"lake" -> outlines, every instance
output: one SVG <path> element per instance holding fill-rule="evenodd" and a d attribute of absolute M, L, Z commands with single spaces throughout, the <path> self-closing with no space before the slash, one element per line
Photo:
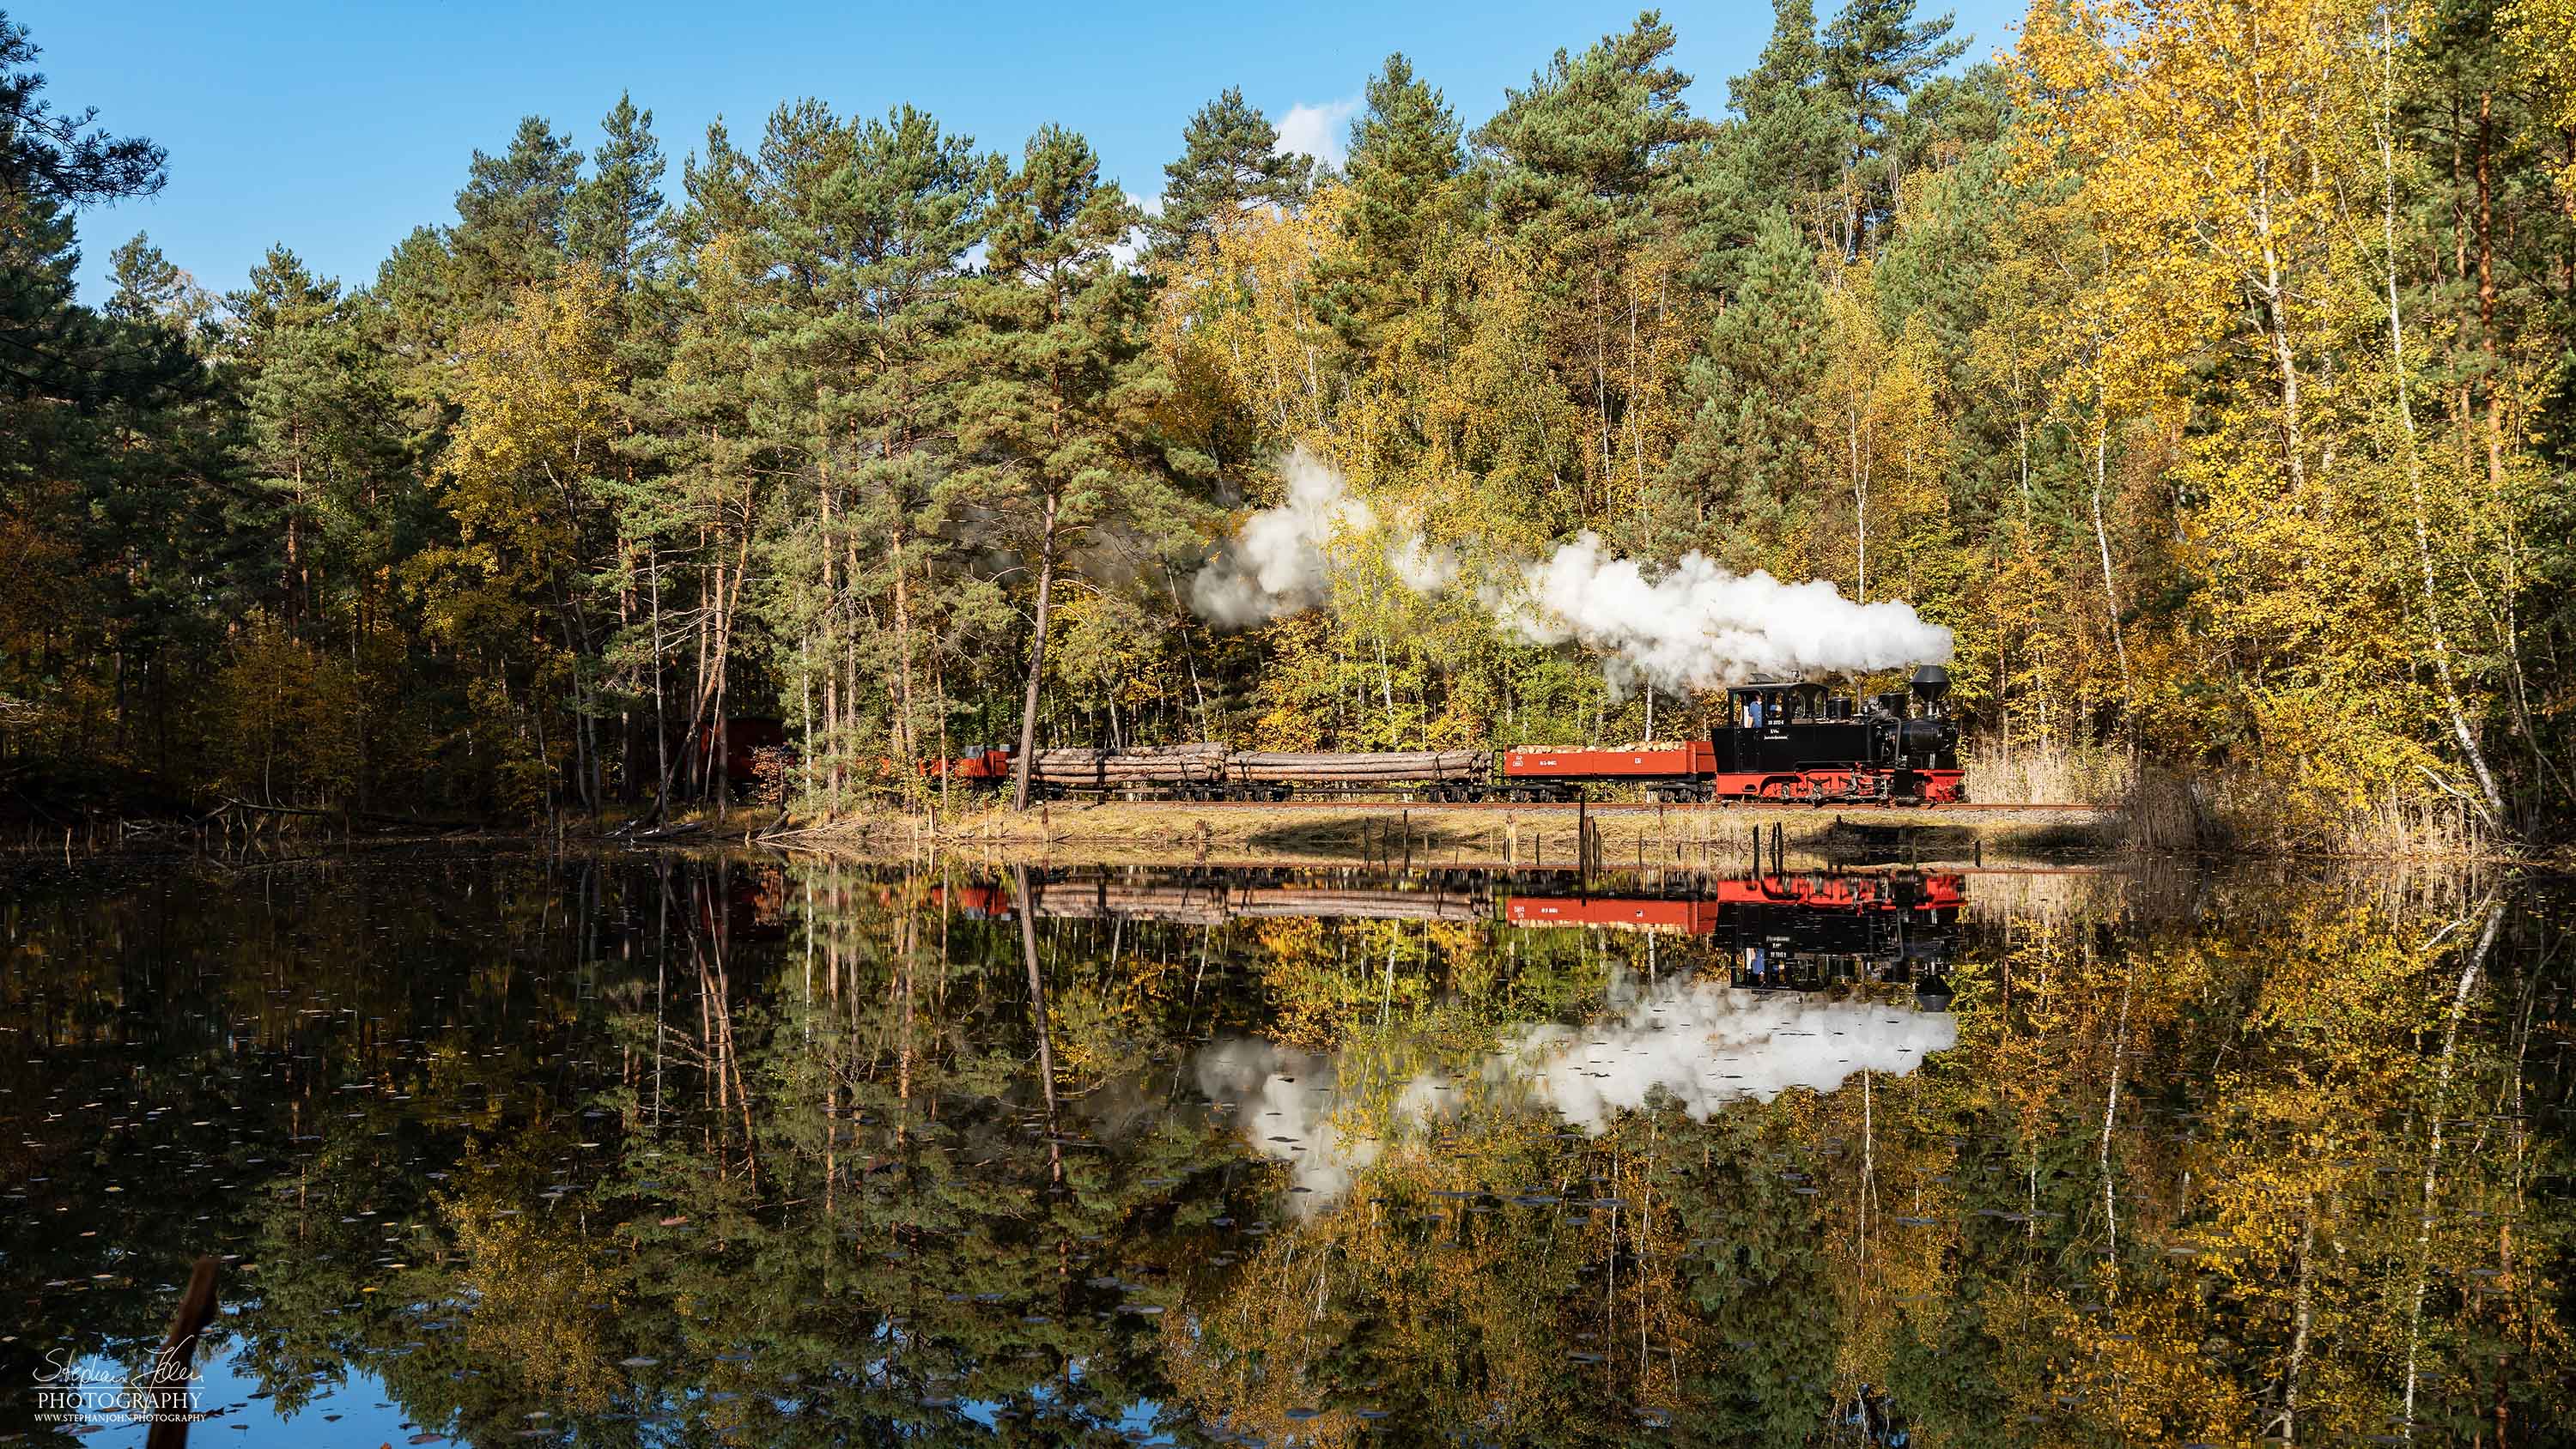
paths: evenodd
<path fill-rule="evenodd" d="M 2261 867 L 1561 871 L 1009 867 L 750 855 L 408 850 L 319 859 L 23 861 L 8 867 L 0 1031 L 0 1441 L 141 1444 L 144 1429 L 41 1393 L 112 1390 L 151 1357 L 196 1256 L 218 1258 L 223 1308 L 196 1392 L 198 1445 L 928 1443 L 1922 1445 L 2571 1442 L 2568 891 L 2496 880 Z"/>

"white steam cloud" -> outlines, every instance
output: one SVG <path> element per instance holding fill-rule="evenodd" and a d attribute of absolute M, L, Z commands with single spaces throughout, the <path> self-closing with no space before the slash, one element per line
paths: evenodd
<path fill-rule="evenodd" d="M 1737 1100 L 1769 1101 L 1794 1088 L 1832 1093 L 1863 1072 L 1901 1077 L 1957 1042 L 1954 1017 L 1881 1002 L 1735 990 L 1720 976 L 1666 977 L 1640 991 L 1632 976 L 1613 980 L 1606 1016 L 1585 1025 L 1538 1024 L 1511 1033 L 1477 1071 L 1460 1076 L 1417 1074 L 1395 1094 L 1386 1127 L 1411 1129 L 1452 1117 L 1475 1101 L 1516 1100 L 1551 1109 L 1570 1127 L 1599 1136 L 1620 1113 L 1642 1110 L 1653 1096 L 1668 1096 L 1703 1123 Z M 1194 1059 L 1200 1092 L 1232 1110 L 1237 1128 L 1258 1154 L 1289 1164 L 1302 1211 L 1333 1203 L 1382 1154 L 1379 1139 L 1349 1131 L 1336 1057 L 1242 1039 L 1210 1044 Z"/>
<path fill-rule="evenodd" d="M 1375 511 L 1364 501 L 1351 497 L 1341 472 L 1300 445 L 1282 464 L 1289 497 L 1281 505 L 1252 514 L 1225 550 L 1193 579 L 1192 606 L 1204 617 L 1222 626 L 1241 627 L 1304 611 L 1325 601 L 1335 568 L 1335 545 L 1379 530 Z M 1455 580 L 1459 565 L 1454 555 L 1411 531 L 1398 531 L 1385 542 L 1387 564 L 1399 581 L 1416 593 L 1436 593 Z"/>
<path fill-rule="evenodd" d="M 1845 598 L 1829 581 L 1785 584 L 1763 571 L 1736 576 L 1695 551 L 1653 578 L 1634 560 L 1605 557 L 1601 541 L 1588 530 L 1545 562 L 1524 569 L 1525 598 L 1505 607 L 1505 619 L 1533 642 L 1553 646 L 1573 639 L 1602 654 L 1613 684 L 1624 689 L 1640 679 L 1669 694 L 1689 694 L 1754 678 L 1821 672 L 1849 674 L 1951 660 L 1952 630 L 1924 622 L 1910 604 L 1894 600 L 1862 605 Z"/>
<path fill-rule="evenodd" d="M 1613 689 L 1624 694 L 1642 682 L 1674 696 L 1697 693 L 1750 679 L 1815 673 L 1856 674 L 1952 659 L 1952 630 L 1926 621 L 1905 601 L 1853 602 L 1827 581 L 1787 584 L 1762 571 L 1737 576 L 1696 551 L 1666 569 L 1608 555 L 1600 538 L 1588 531 L 1510 578 L 1478 587 L 1477 597 L 1500 624 L 1543 646 L 1577 642 L 1599 654 Z M 1301 446 L 1284 462 L 1288 500 L 1247 518 L 1236 538 L 1193 580 L 1193 605 L 1202 616 L 1224 627 L 1243 627 L 1300 612 L 1325 602 L 1336 567 L 1336 543 L 1379 529 L 1374 510 L 1350 493 L 1340 472 Z M 1454 552 L 1407 530 L 1388 537 L 1385 557 L 1395 579 L 1418 594 L 1436 594 L 1456 583 L 1462 566 Z"/>

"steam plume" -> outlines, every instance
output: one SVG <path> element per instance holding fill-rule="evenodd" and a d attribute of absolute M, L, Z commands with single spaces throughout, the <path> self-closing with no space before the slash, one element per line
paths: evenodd
<path fill-rule="evenodd" d="M 1587 532 L 1509 578 L 1480 586 L 1476 596 L 1500 624 L 1541 645 L 1578 642 L 1599 654 L 1613 690 L 1624 694 L 1642 682 L 1674 696 L 1697 693 L 1755 677 L 1817 673 L 1850 674 L 1951 660 L 1951 630 L 1923 621 L 1910 604 L 1895 600 L 1864 604 L 1844 598 L 1830 582 L 1784 583 L 1763 571 L 1737 576 L 1694 551 L 1666 570 L 1607 555 L 1601 539 Z M 1300 612 L 1325 602 L 1336 567 L 1336 541 L 1383 531 L 1386 562 L 1395 579 L 1418 594 L 1437 594 L 1458 581 L 1458 556 L 1409 530 L 1383 530 L 1368 503 L 1352 497 L 1340 472 L 1301 446 L 1283 464 L 1289 491 L 1284 504 L 1253 514 L 1223 552 L 1196 576 L 1191 593 L 1197 613 L 1223 627 L 1243 627 Z"/>
<path fill-rule="evenodd" d="M 1523 572 L 1524 598 L 1503 605 L 1504 619 L 1531 641 L 1549 646 L 1575 639 L 1602 654 L 1613 685 L 1623 690 L 1641 679 L 1670 694 L 1694 693 L 1752 678 L 1813 672 L 1857 673 L 1951 659 L 1952 630 L 1922 621 L 1910 604 L 1896 601 L 1861 604 L 1844 598 L 1829 581 L 1785 584 L 1763 571 L 1736 576 L 1694 551 L 1654 578 L 1634 560 L 1605 557 L 1600 539 L 1588 531 Z"/>
<path fill-rule="evenodd" d="M 1374 509 L 1350 495 L 1343 475 L 1301 444 L 1282 463 L 1289 494 L 1284 504 L 1252 514 L 1226 549 L 1192 580 L 1192 605 L 1202 617 L 1224 627 L 1243 627 L 1298 613 L 1324 602 L 1336 567 L 1332 549 L 1337 539 L 1367 535 L 1380 527 Z M 1405 587 L 1423 595 L 1439 592 L 1456 578 L 1459 564 L 1452 553 L 1407 530 L 1394 533 L 1384 544 L 1389 568 Z"/>

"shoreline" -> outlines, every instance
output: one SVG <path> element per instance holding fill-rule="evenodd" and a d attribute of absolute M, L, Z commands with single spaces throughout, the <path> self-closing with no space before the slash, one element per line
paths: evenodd
<path fill-rule="evenodd" d="M 1313 866 L 1642 869 L 1732 869 L 1751 864 L 1758 831 L 1765 857 L 1797 869 L 1914 865 L 1952 869 L 2096 869 L 2131 861 L 2236 858 L 2411 869 L 2517 869 L 2549 874 L 2576 873 L 2576 861 L 2559 854 L 2383 854 L 2304 850 L 2139 848 L 2123 811 L 2099 806 L 1987 804 L 1939 807 L 1683 805 L 1627 801 L 1574 804 L 1297 801 L 1268 803 L 1052 801 L 1020 813 L 999 806 L 947 816 L 876 809 L 829 820 L 803 820 L 739 806 L 721 824 L 701 810 L 649 831 L 634 831 L 635 820 L 345 833 L 318 823 L 279 822 L 279 828 L 209 836 L 182 826 L 100 821 L 90 830 L 25 834 L 0 827 L 0 859 L 65 859 L 222 852 L 221 843 L 297 848 L 317 856 L 439 846 L 760 850 L 881 860 L 938 855 L 1033 865 Z M 1578 829 L 1591 848 L 1588 862 L 1578 862 Z"/>
<path fill-rule="evenodd" d="M 2114 811 L 2078 806 L 1987 807 L 1976 810 L 1688 805 L 1623 802 L 1588 805 L 1478 805 L 1312 802 L 1260 805 L 1171 802 L 1051 802 L 1024 812 L 989 810 L 942 821 L 930 816 L 867 814 L 750 836 L 751 843 L 792 850 L 873 855 L 926 850 L 1050 862 L 1361 864 L 1385 867 L 1508 866 L 1537 869 L 1575 866 L 1583 853 L 1597 869 L 1718 866 L 1753 859 L 1755 835 L 1792 865 L 1981 864 L 1987 859 L 2057 865 L 2120 852 L 2122 824 Z M 674 839 L 724 845 L 735 838 L 711 827 Z"/>

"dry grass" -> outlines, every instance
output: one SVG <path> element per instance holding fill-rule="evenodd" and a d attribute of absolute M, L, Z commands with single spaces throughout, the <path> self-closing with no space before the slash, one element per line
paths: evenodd
<path fill-rule="evenodd" d="M 2492 857 L 2504 853 L 2506 845 L 2487 830 L 2463 800 L 2432 792 L 2407 793 L 2385 792 L 2345 811 L 2323 815 L 2286 797 L 2276 781 L 2250 774 L 2227 776 L 2210 795 L 2205 831 L 2219 843 L 2262 853 L 2289 854 L 2301 853 L 2384 860 L 2459 860 Z"/>
<path fill-rule="evenodd" d="M 2164 769 L 2151 767 L 2138 772 L 2119 808 L 2127 845 L 2134 851 L 2159 854 L 2184 853 L 2222 846 L 2232 833 L 2219 819 L 2203 781 Z"/>
<path fill-rule="evenodd" d="M 1977 745 L 1964 760 L 1969 800 L 1988 803 L 2070 804 L 2109 806 L 2129 798 L 2137 773 L 2126 750 L 2043 741 L 2006 745 L 1990 742 Z"/>

